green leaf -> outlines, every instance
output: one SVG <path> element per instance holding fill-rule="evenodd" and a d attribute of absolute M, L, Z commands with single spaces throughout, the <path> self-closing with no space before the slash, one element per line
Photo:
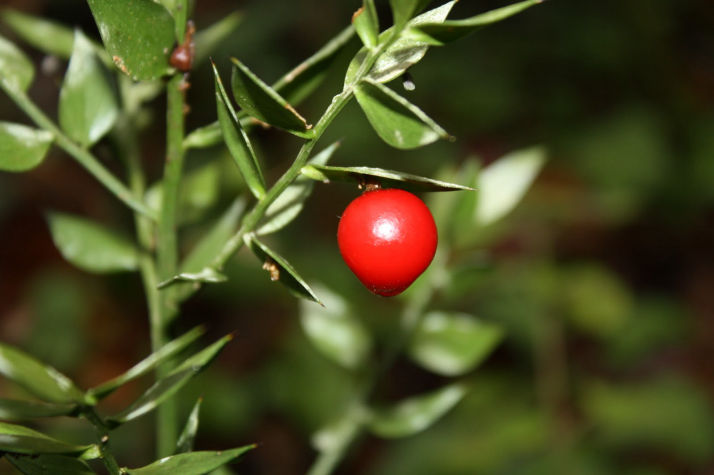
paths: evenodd
<path fill-rule="evenodd" d="M 418 13 L 429 4 L 431 0 L 390 0 L 390 5 L 392 10 L 394 25 L 397 30 L 401 29 L 414 15 Z"/>
<path fill-rule="evenodd" d="M 181 282 L 204 283 L 217 283 L 224 282 L 228 279 L 225 275 L 210 267 L 206 267 L 200 271 L 191 273 L 189 272 L 182 272 L 164 281 L 160 282 L 157 286 L 158 289 L 164 289 L 176 283 Z"/>
<path fill-rule="evenodd" d="M 4 21 L 18 36 L 31 45 L 46 53 L 55 55 L 64 58 L 69 58 L 72 52 L 75 33 L 72 29 L 61 24 L 27 14 L 11 9 L 5 9 L 2 13 L 2 17 Z"/>
<path fill-rule="evenodd" d="M 465 193 L 445 195 L 439 195 L 435 201 L 433 211 L 440 234 L 444 236 L 444 242 L 451 240 L 455 246 L 461 246 L 465 243 L 471 243 L 478 235 L 474 226 L 474 215 L 478 199 L 478 192 L 476 193 Z M 478 183 L 479 162 L 474 158 L 467 158 L 462 165 L 447 178 L 456 180 L 468 186 L 476 188 Z"/>
<path fill-rule="evenodd" d="M 94 475 L 95 473 L 84 461 L 70 456 L 54 454 L 43 454 L 35 456 L 29 456 L 11 455 L 9 454 L 5 456 L 15 468 L 26 475 Z"/>
<path fill-rule="evenodd" d="M 23 400 L 16 400 L 0 398 L 0 419 L 7 420 L 22 420 L 69 415 L 75 412 L 77 406 L 73 404 L 54 404 Z"/>
<path fill-rule="evenodd" d="M 169 68 L 168 59 L 175 43 L 173 18 L 166 8 L 150 0 L 87 0 L 90 7 L 106 49 L 116 66 L 125 74 L 136 80 L 156 79 L 166 74 Z"/>
<path fill-rule="evenodd" d="M 316 180 L 327 183 L 331 181 L 354 182 L 361 184 L 376 182 L 386 188 L 394 187 L 414 191 L 429 191 L 433 192 L 446 191 L 475 191 L 474 188 L 397 171 L 366 167 L 343 167 L 308 164 L 301 170 L 302 174 Z"/>
<path fill-rule="evenodd" d="M 270 204 L 265 213 L 261 224 L 256 231 L 256 235 L 264 235 L 273 233 L 285 227 L 297 217 L 303 208 L 305 202 L 312 192 L 313 186 L 313 181 L 306 177 L 298 177 L 284 192 L 279 195 L 277 199 Z M 335 142 L 310 160 L 307 165 L 325 165 L 339 145 L 339 142 Z"/>
<path fill-rule="evenodd" d="M 532 6 L 543 2 L 543 0 L 526 0 L 520 2 L 483 13 L 467 19 L 446 21 L 438 23 L 425 23 L 413 26 L 413 30 L 419 33 L 419 38 L 425 42 L 433 45 L 440 46 L 444 44 L 458 39 L 484 27 L 508 18 L 529 8 Z"/>
<path fill-rule="evenodd" d="M 387 144 L 400 149 L 409 149 L 419 147 L 433 142 L 440 138 L 449 139 L 450 135 L 417 107 L 384 85 L 371 81 L 363 81 L 356 86 L 355 93 L 356 98 L 370 123 L 377 133 Z"/>
<path fill-rule="evenodd" d="M 170 359 L 187 347 L 202 335 L 205 331 L 200 327 L 196 327 L 183 335 L 171 341 L 160 348 L 122 374 L 87 391 L 88 397 L 98 400 L 108 396 L 121 386 L 142 376 L 149 373 L 164 362 Z"/>
<path fill-rule="evenodd" d="M 219 122 L 215 122 L 196 129 L 189 133 L 184 139 L 183 144 L 184 149 L 197 148 L 208 148 L 221 142 L 222 138 L 221 126 Z"/>
<path fill-rule="evenodd" d="M 410 33 L 410 28 L 423 23 L 439 23 L 445 20 L 457 0 L 453 0 L 447 3 L 414 18 L 408 22 L 405 29 L 399 33 L 398 37 L 379 57 L 367 75 L 369 79 L 382 83 L 390 81 L 400 76 L 409 68 L 421 60 L 427 52 L 429 44 L 415 35 Z M 358 52 L 349 64 L 344 84 L 352 84 L 359 70 L 369 54 L 369 50 L 365 47 Z M 394 29 L 390 28 L 379 35 L 379 42 L 385 41 L 390 38 Z"/>
<path fill-rule="evenodd" d="M 193 448 L 195 437 L 198 429 L 200 408 L 202 403 L 202 398 L 199 398 L 193 407 L 191 411 L 184 427 L 177 441 L 175 454 L 190 452 Z"/>
<path fill-rule="evenodd" d="M 181 185 L 181 198 L 182 206 L 191 211 L 201 215 L 216 203 L 219 197 L 219 187 L 221 170 L 219 161 L 214 161 L 192 171 L 184 176 Z"/>
<path fill-rule="evenodd" d="M 365 46 L 371 49 L 375 47 L 378 43 L 379 23 L 374 1 L 375 0 L 363 0 L 363 6 L 355 12 L 352 18 L 352 23 L 357 33 Z"/>
<path fill-rule="evenodd" d="M 73 51 L 60 93 L 58 109 L 60 127 L 75 141 L 86 147 L 95 143 L 110 130 L 118 118 L 119 110 L 114 91 L 108 81 L 104 70 L 97 58 L 90 42 L 78 29 L 75 36 Z"/>
<path fill-rule="evenodd" d="M 26 57 L 24 53 L 20 50 L 11 42 L 0 35 L 0 79 L 5 87 L 20 91 L 26 91 L 32 82 L 34 75 L 34 67 L 31 61 Z"/>
<path fill-rule="evenodd" d="M 170 397 L 212 362 L 225 345 L 232 339 L 232 335 L 228 335 L 210 346 L 190 357 L 164 377 L 158 380 L 133 403 L 125 410 L 114 416 L 107 418 L 107 423 L 113 427 L 137 418 L 153 410 Z"/>
<path fill-rule="evenodd" d="M 252 232 L 244 237 L 244 242 L 254 253 L 263 264 L 263 268 L 270 273 L 270 277 L 272 281 L 279 281 L 289 289 L 295 296 L 316 302 L 322 304 L 313 291 L 304 280 L 287 261 L 271 249 L 257 239 Z"/>
<path fill-rule="evenodd" d="M 354 36 L 354 28 L 350 25 L 334 37 L 319 50 L 279 79 L 273 86 L 274 90 L 282 95 L 285 100 L 291 104 L 296 105 L 300 103 L 320 86 L 327 76 L 329 70 L 345 47 Z"/>
<path fill-rule="evenodd" d="M 265 182 L 257 158 L 246 133 L 240 124 L 236 113 L 227 95 L 215 65 L 212 64 L 215 80 L 217 113 L 224 140 L 249 189 L 257 199 L 261 199 L 265 194 Z"/>
<path fill-rule="evenodd" d="M 95 222 L 80 217 L 62 213 L 54 212 L 48 214 L 48 220 L 53 240 L 63 257 L 73 264 L 85 271 L 99 273 L 130 271 L 136 270 L 138 266 L 138 251 L 130 241 L 125 238 Z"/>
<path fill-rule="evenodd" d="M 81 455 L 94 450 L 94 445 L 87 445 L 81 446 L 68 444 L 62 441 L 50 437 L 40 432 L 18 425 L 0 422 L 0 452 L 7 452 L 32 455 L 47 453 Z"/>
<path fill-rule="evenodd" d="M 0 342 L 0 374 L 15 382 L 37 397 L 44 401 L 60 403 L 82 402 L 84 398 L 82 393 L 69 378 L 50 366 L 46 365 L 27 354 L 11 346 Z"/>
<path fill-rule="evenodd" d="M 198 31 L 194 37 L 195 48 L 194 59 L 194 64 L 197 65 L 206 60 L 213 51 L 234 32 L 241 21 L 243 16 L 240 12 L 235 11 L 206 28 Z"/>
<path fill-rule="evenodd" d="M 39 165 L 43 160 L 53 140 L 53 135 L 48 131 L 40 130 L 19 124 L 4 122 L 0 122 L 0 171 L 20 172 L 29 170 Z"/>
<path fill-rule="evenodd" d="M 255 75 L 239 60 L 232 58 L 234 66 L 231 81 L 233 95 L 237 103 L 251 116 L 270 125 L 287 131 L 301 137 L 308 138 L 312 137 L 311 127 L 301 115 L 279 94 Z"/>
<path fill-rule="evenodd" d="M 411 357 L 422 366 L 434 372 L 444 376 L 456 376 L 464 374 L 472 370 L 486 358 L 501 340 L 503 336 L 503 330 L 498 326 L 482 322 L 467 314 L 439 312 L 429 312 L 424 318 L 421 324 L 412 337 L 408 350 Z"/>
<path fill-rule="evenodd" d="M 188 4 L 188 0 L 155 0 L 165 7 L 174 18 L 175 30 L 175 37 L 177 42 L 183 42 L 187 19 L 189 5 Z"/>
<path fill-rule="evenodd" d="M 430 393 L 410 398 L 401 402 L 390 408 L 373 410 L 368 425 L 369 429 L 378 436 L 388 438 L 395 438 L 409 436 L 425 430 L 445 414 L 461 400 L 466 392 L 466 388 L 459 384 L 452 384 Z"/>
<path fill-rule="evenodd" d="M 239 197 L 214 224 L 210 230 L 202 237 L 188 254 L 181 264 L 180 268 L 182 272 L 191 273 L 199 272 L 210 265 L 220 252 L 228 239 L 236 232 L 238 224 L 245 208 L 245 200 Z"/>
<path fill-rule="evenodd" d="M 545 153 L 543 148 L 534 147 L 510 153 L 483 169 L 478 178 L 479 196 L 475 216 L 476 222 L 482 225 L 488 225 L 504 217 L 518 204 L 529 188 L 545 162 Z"/>
<path fill-rule="evenodd" d="M 192 279 L 190 283 L 181 284 L 176 289 L 179 302 L 187 298 L 200 287 L 200 282 L 223 281 L 228 279 L 210 266 L 220 253 L 228 240 L 235 234 L 241 217 L 245 208 L 245 201 L 242 197 L 235 200 L 232 206 L 214 223 L 210 229 L 195 245 L 187 255 L 181 264 L 180 269 L 181 273 L 174 282 L 181 282 L 181 276 L 200 276 L 200 279 Z"/>
<path fill-rule="evenodd" d="M 203 218 L 207 210 L 215 204 L 219 197 L 221 166 L 220 161 L 214 160 L 187 173 L 182 176 L 180 188 L 181 192 L 179 199 L 179 224 L 191 223 Z M 163 181 L 158 181 L 149 188 L 145 195 L 145 200 L 151 209 L 160 212 L 163 195 Z"/>
<path fill-rule="evenodd" d="M 300 315 L 302 327 L 305 333 L 317 350 L 331 360 L 343 367 L 350 369 L 356 369 L 362 366 L 368 357 L 372 346 L 371 338 L 369 333 L 360 320 L 353 315 L 342 297 L 320 286 L 319 291 L 324 303 L 324 308 L 311 302 L 302 301 L 300 307 Z"/>
<path fill-rule="evenodd" d="M 187 475 L 200 475 L 211 471 L 237 458 L 249 450 L 253 449 L 255 445 L 251 445 L 233 449 L 213 452 L 205 451 L 192 452 L 165 457 L 147 466 L 135 469 L 128 469 L 129 475 L 172 475 L 176 474 Z"/>
<path fill-rule="evenodd" d="M 296 105 L 300 103 L 320 86 L 343 49 L 352 39 L 354 35 L 354 28 L 350 26 L 343 30 L 315 53 L 283 76 L 272 86 L 274 90 L 282 95 L 285 100 L 292 104 Z M 187 137 L 184 146 L 196 148 L 216 145 L 222 141 L 222 136 L 219 122 L 215 122 L 194 131 Z M 253 119 L 249 119 L 244 111 L 240 111 L 237 115 L 242 126 L 247 129 L 256 123 Z"/>

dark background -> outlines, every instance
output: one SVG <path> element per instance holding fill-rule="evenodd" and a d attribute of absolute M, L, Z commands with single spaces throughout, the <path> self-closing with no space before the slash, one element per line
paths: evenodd
<path fill-rule="evenodd" d="M 714 472 L 714 345 L 714 32 L 711 1 L 606 0 L 597 2 L 553 0 L 444 48 L 433 48 L 411 72 L 418 88 L 406 95 L 459 140 L 407 152 L 391 149 L 379 140 L 353 101 L 333 125 L 321 144 L 344 139 L 332 164 L 380 166 L 433 177 L 445 165 L 476 157 L 485 164 L 514 149 L 540 143 L 548 149 L 548 163 L 519 209 L 463 257 L 487 256 L 490 264 L 436 299 L 507 328 L 504 344 L 467 379 L 474 389 L 456 409 L 424 434 L 392 442 L 366 436 L 338 473 L 414 474 L 615 473 L 638 474 L 705 474 Z M 99 277 L 83 273 L 64 261 L 53 245 L 42 213 L 50 209 L 73 212 L 130 229 L 132 217 L 64 153 L 54 148 L 41 167 L 24 175 L 0 174 L 0 336 L 71 374 L 85 388 L 115 375 L 150 351 L 143 294 L 137 275 Z M 315 351 L 301 332 L 296 301 L 282 289 L 270 283 L 253 257 L 243 250 L 229 265 L 230 282 L 205 289 L 186 304 L 176 332 L 204 321 L 212 338 L 236 330 L 237 338 L 210 369 L 181 394 L 183 415 L 201 394 L 204 400 L 198 449 L 225 448 L 256 442 L 260 445 L 236 466 L 240 473 L 303 474 L 314 458 L 308 437 L 335 414 L 352 389 L 348 376 Z M 270 84 L 347 25 L 358 1 L 276 0 L 231 2 L 198 1 L 194 18 L 199 30 L 237 9 L 245 14 L 237 31 L 212 55 L 227 78 L 230 56 L 238 57 Z M 337 217 L 357 191 L 348 185 L 317 186 L 301 217 L 269 241 L 310 281 L 327 284 L 359 311 L 376 331 L 398 311 L 399 303 L 369 295 L 341 263 L 335 241 Z M 5 0 L 2 5 L 59 21 L 98 37 L 89 8 L 81 1 Z M 121 465 L 147 464 L 153 451 L 151 416 L 119 429 L 115 442 Z M 393 400 L 439 386 L 444 381 L 401 359 L 378 394 Z M 257 144 L 270 181 L 279 176 L 296 152 L 300 141 L 278 131 L 257 131 Z M 188 130 L 215 120 L 212 78 L 205 63 L 193 72 Z M 153 101 L 151 123 L 143 134 L 143 158 L 152 178 L 158 177 L 163 159 L 163 102 Z M 299 108 L 313 122 L 341 87 L 342 71 L 357 47 L 356 42 L 321 89 Z M 56 70 L 38 74 L 30 94 L 53 118 L 65 63 Z M 503 2 L 463 0 L 449 16 L 457 19 L 500 6 Z M 125 407 L 145 386 L 145 380 L 113 395 L 102 409 L 111 412 Z M 242 187 L 234 171 L 225 173 L 214 216 Z M 88 434 L 74 420 L 52 422 L 47 430 L 80 439 Z M 219 156 L 229 162 L 222 146 L 188 155 L 188 169 Z M 28 123 L 6 96 L 0 97 L 2 120 Z M 100 143 L 95 152 L 119 174 L 108 145 Z M 188 243 L 204 229 L 197 223 L 187 226 L 182 235 Z M 377 2 L 383 27 L 389 23 L 386 2 Z M 1 392 L 17 396 L 17 389 L 0 381 Z M 39 66 L 44 56 L 22 45 Z M 2 24 L 0 34 L 16 39 Z"/>

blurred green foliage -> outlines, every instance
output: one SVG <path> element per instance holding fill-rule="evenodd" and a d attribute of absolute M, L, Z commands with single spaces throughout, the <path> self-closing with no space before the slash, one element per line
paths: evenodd
<path fill-rule="evenodd" d="M 463 377 L 470 390 L 454 410 L 424 433 L 389 444 L 369 435 L 346 465 L 345 473 L 408 474 L 705 474 L 714 471 L 713 355 L 711 350 L 714 267 L 714 116 L 711 90 L 712 68 L 708 53 L 714 45 L 706 20 L 714 11 L 710 2 L 597 1 L 552 2 L 442 49 L 435 48 L 411 71 L 417 90 L 401 91 L 459 140 L 407 152 L 390 149 L 382 143 L 353 103 L 324 138 L 324 145 L 345 138 L 331 163 L 341 166 L 378 166 L 473 185 L 481 168 L 506 152 L 539 142 L 548 148 L 549 162 L 519 207 L 499 222 L 471 234 L 460 219 L 478 205 L 463 201 L 448 215 L 454 195 L 431 195 L 432 206 L 442 234 L 460 245 L 450 258 L 448 273 L 432 304 L 440 310 L 469 313 L 503 329 L 504 342 L 480 369 Z M 355 390 L 347 374 L 310 345 L 299 324 L 299 309 L 288 293 L 273 285 L 245 249 L 227 268 L 228 283 L 204 289 L 185 306 L 187 325 L 206 320 L 213 335 L 236 329 L 239 335 L 223 356 L 180 396 L 186 417 L 199 395 L 204 397 L 197 447 L 260 442 L 260 449 L 244 458 L 243 473 L 303 473 L 314 455 L 309 436 L 341 412 Z M 54 155 L 32 174 L 22 178 L 0 174 L 0 332 L 60 369 L 92 384 L 125 369 L 147 337 L 139 285 L 126 276 L 96 282 L 60 263 L 42 219 L 43 210 L 57 206 L 117 220 L 108 197 Z M 381 344 L 390 341 L 402 303 L 369 295 L 341 264 L 334 237 L 339 214 L 358 191 L 347 184 L 317 186 L 299 218 L 268 240 L 311 282 L 323 282 L 343 298 Z M 238 3 L 244 18 L 234 37 L 220 45 L 213 58 L 237 57 L 270 83 L 342 28 L 360 2 L 260 0 Z M 194 207 L 229 203 L 244 187 L 223 147 L 189 152 L 188 166 L 196 180 L 220 181 L 219 194 L 195 195 Z M 443 379 L 401 359 L 377 393 L 386 402 L 441 386 Z M 213 79 L 206 63 L 192 75 L 190 129 L 214 121 Z M 294 153 L 295 139 L 260 129 L 254 136 L 271 182 Z M 10 4 L 93 32 L 90 13 L 78 0 Z M 116 445 L 126 459 L 149 462 L 151 437 L 119 429 Z M 343 78 L 337 73 L 300 109 L 310 122 L 341 87 Z M 199 29 L 236 8 L 235 2 L 217 1 L 197 5 L 196 22 Z M 503 3 L 492 1 L 457 3 L 452 17 L 465 17 Z M 39 97 L 55 97 L 60 85 L 50 71 L 35 88 Z M 162 143 L 147 144 L 148 167 L 159 167 Z M 199 236 L 204 226 L 188 216 L 185 237 Z M 5 97 L 0 97 L 0 109 L 16 114 Z M 115 398 L 129 402 L 137 388 Z M 377 2 L 379 15 L 387 14 L 386 2 Z M 465 164 L 445 171 L 445 161 Z M 220 174 L 205 164 L 220 163 Z M 339 65 L 345 68 L 355 46 Z M 31 238 L 15 237 L 18 229 Z M 57 433 L 73 433 L 59 425 Z"/>

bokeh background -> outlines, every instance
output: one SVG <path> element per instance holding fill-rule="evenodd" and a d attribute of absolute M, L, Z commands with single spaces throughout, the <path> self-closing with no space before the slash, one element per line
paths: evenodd
<path fill-rule="evenodd" d="M 417 90 L 405 94 L 459 140 L 407 152 L 393 150 L 379 140 L 353 101 L 333 125 L 322 145 L 344 139 L 332 164 L 379 166 L 432 177 L 473 157 L 484 165 L 515 149 L 540 143 L 548 149 L 548 163 L 517 210 L 471 243 L 456 259 L 462 269 L 436 297 L 431 307 L 468 312 L 506 329 L 503 343 L 477 370 L 466 376 L 471 392 L 452 412 L 423 434 L 391 442 L 369 436 L 362 438 L 338 471 L 345 474 L 714 474 L 714 79 L 714 5 L 709 1 L 553 0 L 444 48 L 434 48 L 411 71 Z M 204 398 L 197 449 L 224 448 L 255 442 L 260 446 L 234 467 L 244 474 L 303 474 L 315 456 L 309 436 L 338 412 L 353 390 L 350 377 L 311 347 L 300 328 L 298 302 L 268 278 L 245 249 L 228 266 L 229 283 L 205 288 L 185 305 L 176 333 L 204 321 L 211 339 L 235 330 L 237 337 L 216 362 L 180 395 L 182 414 L 187 414 L 198 395 Z M 136 275 L 92 276 L 66 264 L 52 243 L 43 214 L 52 209 L 81 214 L 131 230 L 131 215 L 72 161 L 55 148 L 40 168 L 23 175 L 0 174 L 0 338 L 28 350 L 89 386 L 116 375 L 150 351 L 142 288 Z M 235 10 L 243 15 L 239 27 L 212 55 L 227 78 L 230 56 L 238 57 L 268 83 L 277 79 L 345 26 L 360 2 L 308 0 L 201 1 L 196 4 L 195 21 L 199 30 Z M 401 301 L 379 299 L 366 292 L 341 262 L 335 240 L 338 215 L 358 191 L 350 185 L 317 186 L 300 218 L 269 240 L 311 282 L 321 283 L 342 296 L 382 339 L 388 339 Z M 77 0 L 3 0 L 3 5 L 75 26 L 98 38 L 88 6 Z M 377 393 L 381 400 L 394 400 L 441 386 L 444 380 L 400 358 Z M 227 164 L 206 200 L 207 216 L 215 216 L 243 187 L 222 146 L 189 154 L 188 169 L 219 159 Z M 154 448 L 151 416 L 119 429 L 115 441 L 121 463 L 134 466 L 150 462 Z M 257 144 L 269 178 L 277 177 L 297 151 L 299 141 L 278 131 L 257 131 Z M 215 119 L 212 77 L 204 63 L 191 76 L 189 130 Z M 24 46 L 42 70 L 30 94 L 54 115 L 64 65 Z M 147 169 L 157 178 L 163 159 L 163 102 L 154 100 L 141 148 Z M 313 122 L 341 86 L 342 72 L 357 47 L 355 42 L 322 88 L 299 108 Z M 143 380 L 113 395 L 103 408 L 108 411 L 124 408 L 149 382 Z M 450 15 L 456 19 L 500 6 L 505 2 L 462 0 Z M 72 419 L 48 422 L 47 430 L 81 440 L 91 435 Z M 0 99 L 1 120 L 27 121 L 4 95 Z M 189 244 L 205 229 L 203 222 L 190 219 L 181 237 Z M 109 167 L 121 173 L 107 143 L 95 149 Z M 19 390 L 0 380 L 0 393 L 19 396 Z M 386 2 L 378 2 L 383 27 L 390 17 Z M 15 38 L 1 23 L 0 34 Z M 0 461 L 0 473 L 11 470 Z"/>

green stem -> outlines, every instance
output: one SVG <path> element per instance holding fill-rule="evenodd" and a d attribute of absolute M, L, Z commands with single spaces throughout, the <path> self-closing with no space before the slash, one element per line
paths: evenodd
<path fill-rule="evenodd" d="M 323 115 L 314 127 L 314 135 L 303 144 L 294 162 L 268 191 L 265 195 L 244 218 L 240 229 L 224 246 L 219 254 L 213 262 L 212 267 L 220 270 L 231 256 L 242 246 L 244 236 L 253 231 L 259 223 L 270 205 L 300 174 L 301 170 L 307 162 L 314 147 L 329 125 L 351 98 L 354 90 L 350 88 L 335 96 Z"/>
<path fill-rule="evenodd" d="M 123 473 L 113 455 L 109 449 L 109 430 L 107 426 L 92 407 L 86 407 L 81 410 L 83 415 L 95 428 L 99 436 L 100 443 L 98 444 L 102 460 L 110 475 L 119 475 Z"/>
<path fill-rule="evenodd" d="M 34 121 L 37 126 L 52 133 L 56 144 L 71 156 L 113 194 L 126 205 L 135 211 L 153 219 L 155 218 L 154 213 L 140 200 L 136 198 L 126 186 L 113 175 L 86 149 L 77 144 L 61 131 L 57 125 L 39 109 L 25 93 L 14 88 L 0 80 L 0 86 L 17 105 L 24 112 Z"/>
<path fill-rule="evenodd" d="M 180 184 L 184 158 L 183 140 L 184 134 L 184 110 L 185 102 L 183 76 L 174 74 L 167 86 L 167 141 L 166 158 L 162 186 L 162 203 L 158 225 L 157 262 L 159 281 L 167 280 L 176 274 L 178 266 L 178 245 L 177 224 Z M 175 399 L 170 398 L 158 408 L 157 419 L 157 455 L 161 457 L 169 455 L 173 452 L 178 431 Z M 152 334 L 152 349 L 157 352 L 168 340 L 168 324 L 177 312 L 177 303 L 175 289 L 169 288 L 160 292 L 160 301 L 161 313 L 151 320 Z M 158 372 L 159 376 L 166 374 L 170 367 L 170 363 L 159 368 Z"/>
<path fill-rule="evenodd" d="M 379 57 L 398 37 L 398 33 L 395 29 L 388 39 L 366 57 L 351 83 L 346 84 L 342 92 L 335 96 L 323 115 L 314 127 L 314 135 L 304 143 L 292 165 L 247 215 L 244 219 L 241 227 L 235 235 L 226 243 L 217 257 L 211 266 L 220 271 L 229 258 L 242 246 L 244 236 L 253 231 L 264 215 L 268 207 L 299 175 L 302 168 L 306 163 L 314 146 L 332 121 L 353 96 L 355 86 L 365 77 Z M 342 33 L 341 41 L 345 41 L 354 33 L 351 28 Z"/>

